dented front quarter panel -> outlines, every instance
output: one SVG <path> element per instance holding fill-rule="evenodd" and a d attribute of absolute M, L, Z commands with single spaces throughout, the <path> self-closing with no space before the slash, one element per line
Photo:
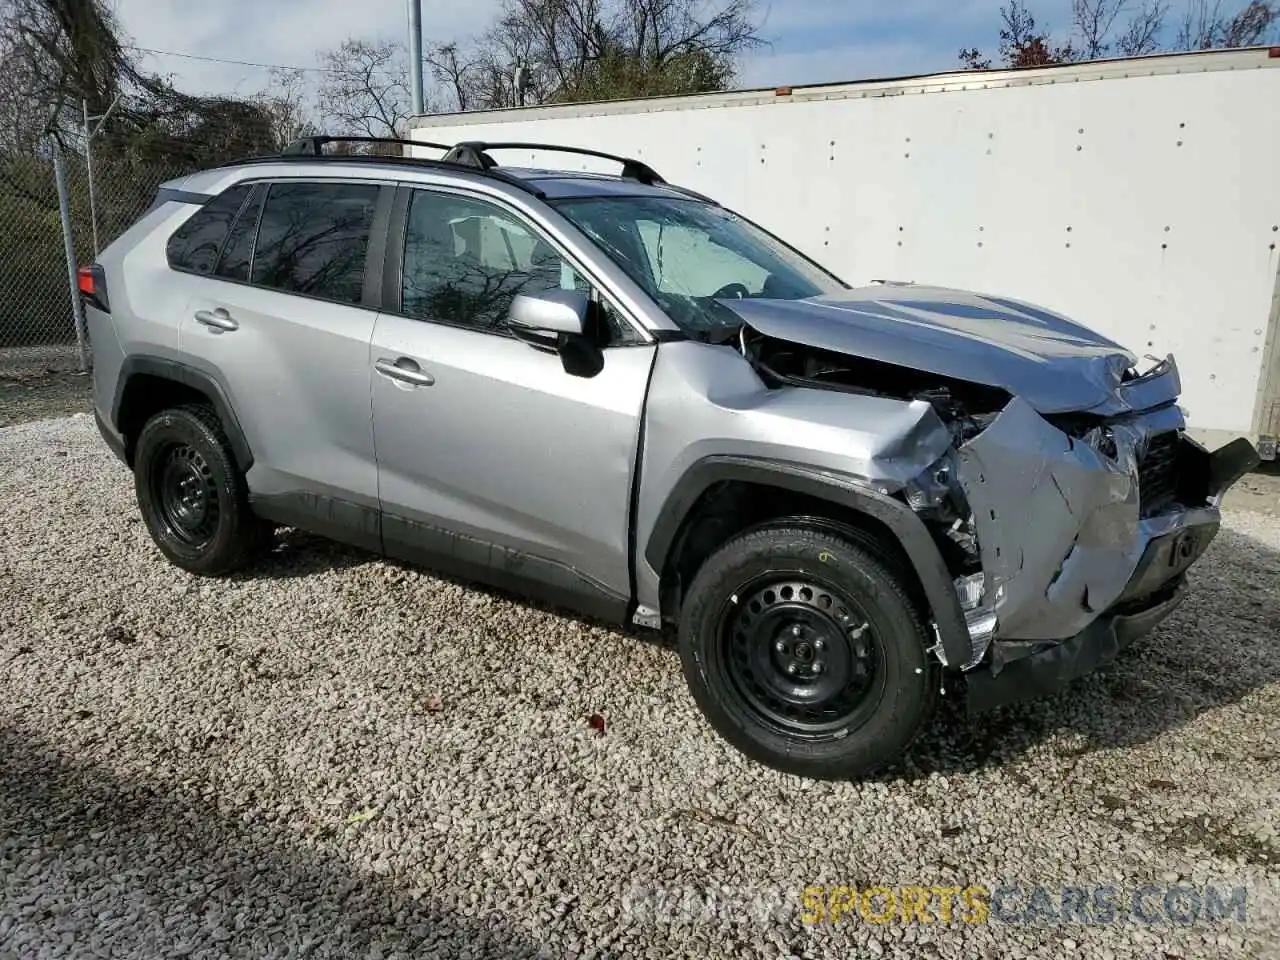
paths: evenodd
<path fill-rule="evenodd" d="M 895 494 L 951 449 L 952 434 L 928 403 L 807 388 L 768 389 L 735 348 L 692 342 L 664 343 L 655 362 L 646 410 L 636 518 L 636 589 L 639 604 L 658 607 L 660 575 L 644 552 L 662 509 L 683 477 L 702 459 L 727 455 L 778 461 L 822 470 L 885 494 Z"/>
<path fill-rule="evenodd" d="M 985 579 L 982 607 L 994 613 L 998 637 L 1023 640 L 1059 640 L 1079 633 L 1122 596 L 1148 544 L 1182 514 L 1176 513 L 1147 522 L 1140 518 L 1138 464 L 1150 436 L 1183 427 L 1182 414 L 1175 405 L 1109 422 L 1116 454 L 1108 457 L 1085 440 L 1074 439 L 1039 416 L 1024 400 L 1014 398 L 983 432 L 960 447 L 956 454 L 958 478 L 972 509 Z M 1147 397 L 1162 397 L 1150 383 L 1144 387 Z M 1165 391 L 1177 386 L 1172 380 L 1164 384 Z"/>

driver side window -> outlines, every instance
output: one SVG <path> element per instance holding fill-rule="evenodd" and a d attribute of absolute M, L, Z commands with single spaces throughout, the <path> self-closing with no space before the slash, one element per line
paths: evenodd
<path fill-rule="evenodd" d="M 409 209 L 402 277 L 402 311 L 413 317 L 488 331 L 504 331 L 509 307 L 515 296 L 577 286 L 577 278 L 549 245 L 500 207 L 473 198 L 415 190 Z"/>
<path fill-rule="evenodd" d="M 713 241 L 707 233 L 687 226 L 650 220 L 638 220 L 636 224 L 658 292 L 690 297 L 711 297 L 727 285 L 742 284 L 752 296 L 761 294 L 769 274 L 761 267 L 735 252 Z"/>
<path fill-rule="evenodd" d="M 401 283 L 401 311 L 410 317 L 497 333 L 506 332 L 509 306 L 518 294 L 536 295 L 552 290 L 577 290 L 592 294 L 591 285 L 551 244 L 526 223 L 496 204 L 462 195 L 415 190 L 409 206 Z M 595 309 L 609 334 L 607 344 L 634 342 L 637 334 L 601 299 Z"/>

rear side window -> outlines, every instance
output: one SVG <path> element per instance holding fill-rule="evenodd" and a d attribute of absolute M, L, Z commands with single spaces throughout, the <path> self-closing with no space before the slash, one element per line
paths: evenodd
<path fill-rule="evenodd" d="M 258 219 L 266 193 L 266 185 L 259 185 L 242 208 L 227 237 L 216 271 L 217 277 L 243 282 L 248 281 L 257 233 Z"/>
<path fill-rule="evenodd" d="M 366 256 L 379 186 L 368 184 L 312 183 L 272 183 L 263 206 L 252 259 L 251 280 L 255 285 L 351 304 L 360 303 L 363 291 Z"/>
<path fill-rule="evenodd" d="M 172 268 L 205 275 L 212 274 L 235 217 L 251 191 L 251 185 L 237 185 L 217 196 L 191 217 L 171 236 L 166 249 L 168 261 Z"/>

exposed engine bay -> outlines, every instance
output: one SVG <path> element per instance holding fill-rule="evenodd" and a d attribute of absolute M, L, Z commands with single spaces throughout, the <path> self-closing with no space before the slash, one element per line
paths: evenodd
<path fill-rule="evenodd" d="M 858 394 L 928 402 L 951 431 L 957 445 L 980 432 L 1011 399 L 1008 393 L 1000 389 L 943 377 L 929 372 L 851 356 L 768 337 L 744 327 L 741 334 L 743 355 L 770 386 L 809 386 Z"/>

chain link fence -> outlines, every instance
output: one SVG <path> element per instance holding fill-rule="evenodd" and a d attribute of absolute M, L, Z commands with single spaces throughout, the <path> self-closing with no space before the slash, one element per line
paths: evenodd
<path fill-rule="evenodd" d="M 42 156 L 6 155 L 0 162 L 0 376 L 36 375 L 45 370 L 55 371 L 77 368 L 78 361 L 62 229 L 52 155 Z"/>
<path fill-rule="evenodd" d="M 27 155 L 0 151 L 0 379 L 27 381 L 81 371 L 52 146 L 45 151 Z M 161 183 L 192 171 L 167 163 L 150 162 L 95 142 L 91 159 L 82 152 L 64 152 L 63 161 L 72 244 L 77 265 L 91 263 L 98 252 L 132 224 L 150 205 Z"/>

